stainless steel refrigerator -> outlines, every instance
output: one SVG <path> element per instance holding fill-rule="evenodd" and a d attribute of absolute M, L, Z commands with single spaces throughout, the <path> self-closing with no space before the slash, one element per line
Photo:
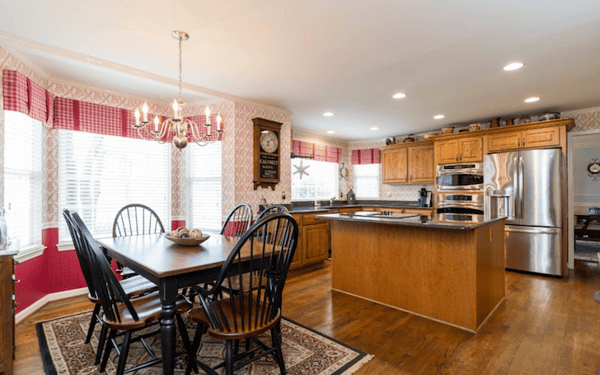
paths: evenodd
<path fill-rule="evenodd" d="M 561 166 L 561 153 L 559 149 L 541 149 L 492 154 L 484 156 L 484 214 L 489 217 L 507 216 L 506 227 L 506 268 L 559 276 L 562 276 L 562 264 L 561 251 L 562 247 Z"/>

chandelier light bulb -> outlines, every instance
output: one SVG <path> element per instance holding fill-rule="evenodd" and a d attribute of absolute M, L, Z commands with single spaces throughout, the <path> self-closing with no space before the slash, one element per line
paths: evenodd
<path fill-rule="evenodd" d="M 217 130 L 221 130 L 221 126 L 222 118 L 220 114 L 218 114 L 216 119 L 217 123 Z"/>
<path fill-rule="evenodd" d="M 144 102 L 143 106 L 142 107 L 143 117 L 143 121 L 146 122 L 148 121 L 148 113 L 149 109 L 147 103 L 148 102 Z"/>
<path fill-rule="evenodd" d="M 136 120 L 136 126 L 139 126 L 140 124 L 140 113 L 139 108 L 136 108 L 134 115 Z"/>
<path fill-rule="evenodd" d="M 206 122 L 207 124 L 211 124 L 210 116 L 211 114 L 210 110 L 208 106 L 206 106 L 205 113 L 206 118 Z"/>
<path fill-rule="evenodd" d="M 159 119 L 157 114 L 154 119 L 154 131 L 157 132 L 158 132 L 159 126 Z"/>

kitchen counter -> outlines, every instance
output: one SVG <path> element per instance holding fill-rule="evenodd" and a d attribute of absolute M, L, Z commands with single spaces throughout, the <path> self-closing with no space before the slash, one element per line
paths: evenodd
<path fill-rule="evenodd" d="M 402 214 L 384 215 L 379 212 L 358 211 L 353 213 L 325 214 L 316 216 L 317 219 L 322 219 L 346 221 L 376 223 L 418 227 L 443 229 L 466 230 L 470 230 L 505 220 L 504 217 L 493 219 L 485 219 L 483 215 L 445 214 L 432 215 Z"/>
<path fill-rule="evenodd" d="M 376 212 L 357 212 L 352 214 L 329 214 L 315 215 L 318 220 L 330 219 L 332 246 L 332 289 L 465 330 L 476 333 L 505 298 L 505 245 L 504 218 L 487 220 L 477 215 L 469 222 L 453 222 L 443 215 L 392 214 L 387 217 Z"/>
<path fill-rule="evenodd" d="M 359 201 L 355 204 L 345 204 L 337 201 L 332 205 L 322 202 L 320 206 L 317 207 L 312 205 L 312 201 L 305 205 L 301 204 L 297 206 L 293 204 L 285 204 L 289 211 L 290 212 L 326 212 L 332 210 L 350 208 L 363 208 L 368 207 L 379 208 L 402 209 L 412 209 L 433 210 L 433 207 L 419 207 L 416 201 Z M 261 205 L 259 209 L 263 209 Z"/>

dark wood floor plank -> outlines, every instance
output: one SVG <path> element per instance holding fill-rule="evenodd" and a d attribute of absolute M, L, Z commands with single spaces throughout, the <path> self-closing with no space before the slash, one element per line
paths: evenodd
<path fill-rule="evenodd" d="M 567 281 L 558 279 L 511 272 L 507 272 L 506 284 L 507 298 L 477 335 L 470 333 L 361 299 L 331 290 L 331 271 L 329 265 L 306 273 L 294 273 L 290 275 L 284 294 L 284 315 L 296 321 L 375 356 L 373 360 L 361 368 L 356 374 L 440 374 L 477 374 L 502 375 L 525 374 L 584 374 L 595 375 L 600 363 L 600 306 L 593 301 L 593 293 L 600 288 L 600 273 L 596 264 L 576 261 L 576 268 Z M 15 375 L 43 374 L 35 326 L 35 322 L 91 309 L 92 305 L 83 296 L 50 303 L 17 325 L 16 334 L 17 348 L 15 366 Z"/>

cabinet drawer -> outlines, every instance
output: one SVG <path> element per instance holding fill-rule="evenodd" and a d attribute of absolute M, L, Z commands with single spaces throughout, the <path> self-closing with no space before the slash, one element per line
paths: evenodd
<path fill-rule="evenodd" d="M 326 212 L 320 212 L 322 213 L 318 213 L 304 214 L 302 219 L 303 221 L 302 225 L 307 225 L 328 223 L 328 220 L 320 219 L 316 219 L 315 217 L 319 215 L 326 214 Z"/>

